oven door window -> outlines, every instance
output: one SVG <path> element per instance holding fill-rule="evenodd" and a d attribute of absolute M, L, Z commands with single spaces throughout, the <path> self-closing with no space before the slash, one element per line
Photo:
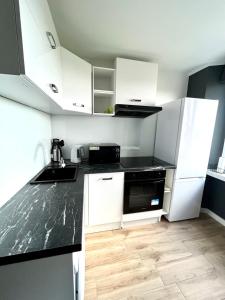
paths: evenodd
<path fill-rule="evenodd" d="M 153 181 L 129 182 L 125 182 L 124 206 L 124 213 L 133 213 L 153 210 L 162 209 L 163 204 L 163 200 L 165 180 L 155 180 Z"/>

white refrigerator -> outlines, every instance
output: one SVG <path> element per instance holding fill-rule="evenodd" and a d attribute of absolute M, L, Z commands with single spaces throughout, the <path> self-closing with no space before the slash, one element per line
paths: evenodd
<path fill-rule="evenodd" d="M 169 221 L 176 221 L 194 218 L 199 216 L 205 180 L 210 152 L 213 134 L 217 111 L 218 101 L 214 100 L 190 98 L 183 98 L 164 105 L 162 110 L 158 115 L 154 156 L 169 163 L 176 165 L 176 168 L 173 181 L 173 187 L 171 196 L 170 209 L 168 215 L 166 216 Z"/>

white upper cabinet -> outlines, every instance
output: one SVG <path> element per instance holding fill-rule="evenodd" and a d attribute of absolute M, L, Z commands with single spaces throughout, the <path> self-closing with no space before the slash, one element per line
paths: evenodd
<path fill-rule="evenodd" d="M 61 106 L 62 96 L 61 62 L 60 57 L 60 45 L 47 0 L 11 0 L 7 1 L 2 1 L 0 12 L 0 27 L 5 29 L 0 31 L 0 95 L 24 104 L 49 113 L 58 113 L 62 112 Z"/>
<path fill-rule="evenodd" d="M 0 38 L 1 42 L 0 51 L 0 95 L 48 113 L 59 114 L 63 114 L 67 111 L 78 113 L 92 114 L 92 65 L 67 50 L 61 47 L 48 4 L 47 0 L 10 0 L 4 2 L 1 7 L 0 14 L 0 27 L 5 29 L 0 31 Z"/>
<path fill-rule="evenodd" d="M 92 68 L 91 64 L 85 61 L 64 48 L 61 47 L 62 74 L 63 90 L 63 98 L 62 107 L 63 109 L 87 114 L 92 114 Z"/>
<path fill-rule="evenodd" d="M 116 58 L 116 104 L 144 105 L 155 105 L 156 91 L 157 87 L 158 65 L 154 63 L 133 60 L 120 58 Z"/>
<path fill-rule="evenodd" d="M 25 75 L 45 93 L 53 99 L 59 104 L 62 97 L 61 63 L 60 58 L 60 45 L 59 41 L 48 5 L 47 0 L 19 0 L 19 8 L 21 27 L 24 62 Z"/>

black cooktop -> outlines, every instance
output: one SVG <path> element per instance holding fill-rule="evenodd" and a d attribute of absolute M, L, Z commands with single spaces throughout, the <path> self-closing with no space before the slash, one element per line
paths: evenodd
<path fill-rule="evenodd" d="M 121 165 L 125 168 L 135 168 L 133 169 L 140 168 L 162 168 L 172 166 L 172 165 L 155 157 L 121 157 L 120 161 Z"/>

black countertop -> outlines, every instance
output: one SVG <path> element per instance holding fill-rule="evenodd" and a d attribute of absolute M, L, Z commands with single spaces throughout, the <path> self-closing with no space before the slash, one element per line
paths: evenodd
<path fill-rule="evenodd" d="M 176 166 L 166 162 L 154 157 L 121 157 L 120 162 L 121 163 L 115 164 L 105 164 L 97 165 L 81 164 L 81 166 L 85 171 L 86 173 L 91 174 L 96 173 L 100 173 L 105 172 L 103 173 L 112 172 L 118 172 L 137 171 L 151 169 L 156 169 L 160 168 L 169 169 L 174 169 L 177 167 Z"/>
<path fill-rule="evenodd" d="M 125 172 L 131 170 L 130 168 L 124 168 L 121 164 L 92 166 L 87 164 L 81 164 L 79 168 L 78 176 L 76 182 L 61 182 L 50 184 L 32 184 L 28 183 L 2 207 L 0 209 L 0 265 L 18 262 L 78 251 L 82 250 L 82 232 L 83 210 L 83 200 L 84 174 L 116 172 Z M 158 160 L 158 166 L 171 169 L 176 167 L 169 164 Z M 140 161 L 140 157 L 135 159 Z M 123 157 L 120 161 L 123 162 Z"/>
<path fill-rule="evenodd" d="M 81 250 L 82 232 L 83 200 L 83 194 L 84 172 L 80 169 L 76 182 L 61 182 L 50 184 L 27 184 L 0 209 L 0 264 L 5 264 L 54 255 L 59 254 L 63 254 Z"/>
<path fill-rule="evenodd" d="M 130 170 L 134 169 L 138 170 L 141 169 L 158 169 L 156 168 L 174 169 L 175 167 L 175 166 L 159 159 L 155 157 L 122 157 L 120 161 L 121 165 L 126 169 Z"/>

